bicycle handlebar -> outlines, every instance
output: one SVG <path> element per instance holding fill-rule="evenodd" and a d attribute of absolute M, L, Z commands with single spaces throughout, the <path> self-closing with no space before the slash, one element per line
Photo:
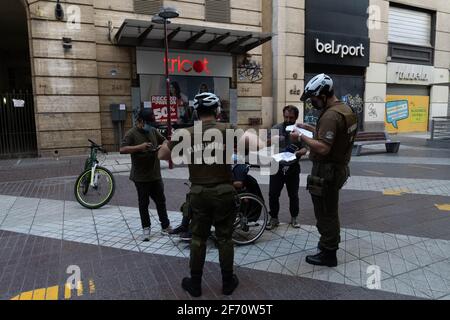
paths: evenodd
<path fill-rule="evenodd" d="M 91 148 L 95 148 L 104 153 L 107 154 L 107 151 L 90 139 L 87 140 L 91 143 Z"/>

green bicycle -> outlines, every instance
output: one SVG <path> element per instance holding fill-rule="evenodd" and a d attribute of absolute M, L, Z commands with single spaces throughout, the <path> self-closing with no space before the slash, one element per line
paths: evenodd
<path fill-rule="evenodd" d="M 76 199 L 82 206 L 91 209 L 97 209 L 108 203 L 114 194 L 115 188 L 115 181 L 112 173 L 107 169 L 99 165 L 99 161 L 97 159 L 97 153 L 100 151 L 107 155 L 107 151 L 91 140 L 87 140 L 91 143 L 90 150 L 90 156 L 86 160 L 84 170 L 78 177 L 76 181 L 74 191 Z"/>

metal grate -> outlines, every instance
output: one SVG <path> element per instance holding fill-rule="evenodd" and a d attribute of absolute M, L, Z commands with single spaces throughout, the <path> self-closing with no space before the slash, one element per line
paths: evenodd
<path fill-rule="evenodd" d="M 162 6 L 162 0 L 134 0 L 134 9 L 135 13 L 142 14 L 153 15 L 159 12 L 159 11 Z"/>
<path fill-rule="evenodd" d="M 8 157 L 31 156 L 37 155 L 36 127 L 35 122 L 33 96 L 30 92 L 17 92 L 0 94 L 0 157 L 4 158 Z"/>
<path fill-rule="evenodd" d="M 207 21 L 223 23 L 230 23 L 231 19 L 230 16 L 231 12 L 230 5 L 230 0 L 205 0 L 205 20 Z"/>

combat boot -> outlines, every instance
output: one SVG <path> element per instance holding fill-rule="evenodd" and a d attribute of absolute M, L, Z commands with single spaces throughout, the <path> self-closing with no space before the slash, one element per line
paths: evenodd
<path fill-rule="evenodd" d="M 239 283 L 239 281 L 236 275 L 231 272 L 222 272 L 222 276 L 223 284 L 222 293 L 225 295 L 231 295 L 237 287 Z"/>
<path fill-rule="evenodd" d="M 192 273 L 191 271 L 191 277 L 187 277 L 183 278 L 182 283 L 182 288 L 188 292 L 191 296 L 195 297 L 199 297 L 202 295 L 201 282 L 202 274 L 200 273 Z"/>
<path fill-rule="evenodd" d="M 338 250 L 331 250 L 321 249 L 320 252 L 315 255 L 311 255 L 306 257 L 306 262 L 313 265 L 335 267 L 337 266 L 337 260 L 336 251 Z"/>

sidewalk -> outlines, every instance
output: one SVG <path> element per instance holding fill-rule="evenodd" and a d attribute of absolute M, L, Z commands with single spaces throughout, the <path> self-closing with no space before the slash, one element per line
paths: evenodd
<path fill-rule="evenodd" d="M 450 171 L 449 150 L 439 150 L 432 153 L 417 143 L 404 142 L 398 154 L 375 153 L 353 158 L 351 164 L 352 176 L 342 192 L 340 201 L 342 237 L 338 268 L 313 267 L 304 262 L 305 255 L 315 252 L 318 236 L 311 199 L 304 189 L 306 176 L 311 168 L 309 161 L 302 161 L 300 229 L 293 229 L 286 223 L 289 219 L 288 200 L 284 192 L 281 197 L 280 227 L 272 231 L 266 231 L 258 242 L 251 246 L 237 247 L 235 261 L 242 285 L 231 299 L 402 299 L 407 298 L 450 299 Z M 0 161 L 0 177 L 8 177 L 12 180 L 0 180 L 0 298 L 9 299 L 25 292 L 24 297 L 30 296 L 30 291 L 59 286 L 59 299 L 66 299 L 61 288 L 68 276 L 64 270 L 71 264 L 79 266 L 85 276 L 84 295 L 72 294 L 71 299 L 139 298 L 144 299 L 189 299 L 178 285 L 187 272 L 189 246 L 175 237 L 160 236 L 156 212 L 152 209 L 152 238 L 150 242 L 142 243 L 135 188 L 128 179 L 130 159 L 127 155 L 110 154 L 104 163 L 115 172 L 117 191 L 110 204 L 99 210 L 86 210 L 73 200 L 73 184 L 84 163 L 83 156 L 60 159 L 25 159 L 21 161 Z M 163 175 L 172 224 L 177 225 L 182 217 L 178 210 L 186 192 L 187 167 L 169 170 L 163 161 Z M 210 242 L 208 248 L 204 298 L 221 300 L 218 266 L 218 251 Z M 381 290 L 367 290 L 368 266 L 379 266 L 381 273 Z M 267 202 L 268 176 L 251 171 L 259 182 Z M 90 292 L 89 280 L 94 281 L 95 293 Z M 421 156 L 428 151 L 430 157 Z"/>

